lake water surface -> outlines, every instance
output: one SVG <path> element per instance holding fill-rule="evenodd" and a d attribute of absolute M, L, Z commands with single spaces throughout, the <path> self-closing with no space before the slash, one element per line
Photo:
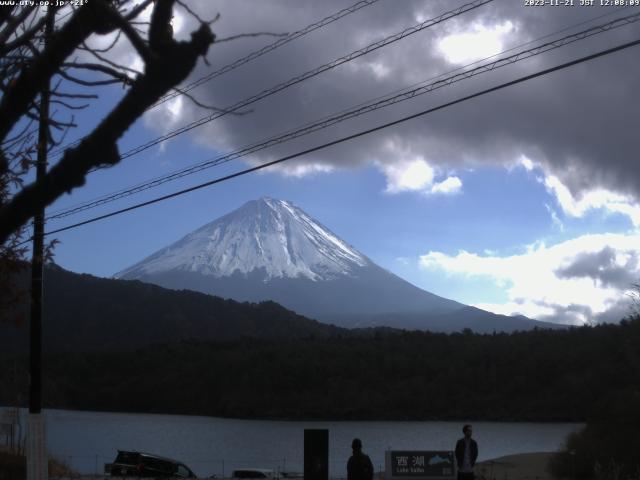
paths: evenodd
<path fill-rule="evenodd" d="M 113 462 L 118 449 L 143 451 L 182 460 L 199 476 L 229 476 L 232 469 L 242 467 L 265 468 L 294 471 L 303 471 L 303 441 L 305 428 L 327 428 L 329 432 L 330 476 L 335 477 L 345 476 L 345 466 L 350 453 L 351 440 L 355 437 L 362 438 L 365 453 L 369 454 L 377 470 L 384 468 L 384 451 L 388 449 L 427 450 L 453 450 L 456 440 L 461 437 L 462 422 L 332 421 L 273 421 L 228 419 L 209 417 L 171 415 L 109 413 L 60 410 L 45 410 L 48 449 L 50 454 L 60 458 L 82 473 L 102 473 L 104 463 Z M 478 441 L 480 461 L 510 454 L 559 450 L 569 433 L 579 429 L 582 424 L 568 423 L 526 423 L 474 422 L 474 438 Z"/>

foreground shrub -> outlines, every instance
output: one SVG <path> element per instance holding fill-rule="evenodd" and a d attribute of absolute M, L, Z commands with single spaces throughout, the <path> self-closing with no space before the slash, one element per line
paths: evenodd
<path fill-rule="evenodd" d="M 0 480 L 24 480 L 26 477 L 26 459 L 25 455 L 14 452 L 6 451 L 0 451 Z M 77 476 L 77 473 L 72 470 L 68 465 L 55 459 L 50 458 L 48 464 L 49 476 L 52 478 Z"/>
<path fill-rule="evenodd" d="M 593 478 L 600 480 L 615 480 L 640 479 L 640 398 L 640 390 L 626 390 L 610 395 L 594 419 L 589 421 L 581 431 L 571 434 L 567 439 L 565 449 L 550 460 L 549 471 L 557 478 L 576 478 L 580 479 Z"/>

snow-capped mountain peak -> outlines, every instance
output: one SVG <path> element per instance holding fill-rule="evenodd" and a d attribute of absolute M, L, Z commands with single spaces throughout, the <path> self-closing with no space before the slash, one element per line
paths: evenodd
<path fill-rule="evenodd" d="M 238 209 L 194 231 L 175 243 L 157 252 L 135 265 L 117 274 L 116 277 L 134 278 L 139 276 L 174 271 L 191 272 L 220 277 L 264 271 L 264 281 L 274 278 L 295 278 L 302 277 L 314 280 L 329 280 L 342 275 L 349 275 L 358 267 L 363 267 L 371 264 L 370 260 L 338 237 L 325 227 L 290 202 L 265 197 L 247 203 Z"/>

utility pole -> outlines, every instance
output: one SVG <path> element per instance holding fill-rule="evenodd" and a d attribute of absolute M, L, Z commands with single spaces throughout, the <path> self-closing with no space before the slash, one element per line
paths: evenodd
<path fill-rule="evenodd" d="M 29 394 L 29 412 L 27 426 L 27 480 L 48 480 L 48 459 L 46 447 L 45 422 L 41 412 L 42 408 L 42 312 L 44 245 L 44 216 L 45 212 L 44 207 L 34 217 L 32 257 L 30 328 L 30 371 Z M 43 88 L 40 95 L 39 118 L 39 126 L 37 150 L 36 181 L 42 179 L 46 175 L 47 165 L 50 89 L 50 84 L 48 79 L 46 84 Z M 47 10 L 44 37 L 44 51 L 48 46 L 50 37 L 53 32 L 55 17 L 55 8 L 50 6 Z"/>

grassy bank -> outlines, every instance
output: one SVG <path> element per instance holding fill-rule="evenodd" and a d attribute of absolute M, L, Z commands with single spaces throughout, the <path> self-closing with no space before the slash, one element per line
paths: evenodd
<path fill-rule="evenodd" d="M 24 454 L 0 447 L 0 480 L 24 480 L 26 477 L 26 458 Z M 77 472 L 73 471 L 68 465 L 54 458 L 49 458 L 48 467 L 50 477 L 67 477 L 78 476 Z"/>

